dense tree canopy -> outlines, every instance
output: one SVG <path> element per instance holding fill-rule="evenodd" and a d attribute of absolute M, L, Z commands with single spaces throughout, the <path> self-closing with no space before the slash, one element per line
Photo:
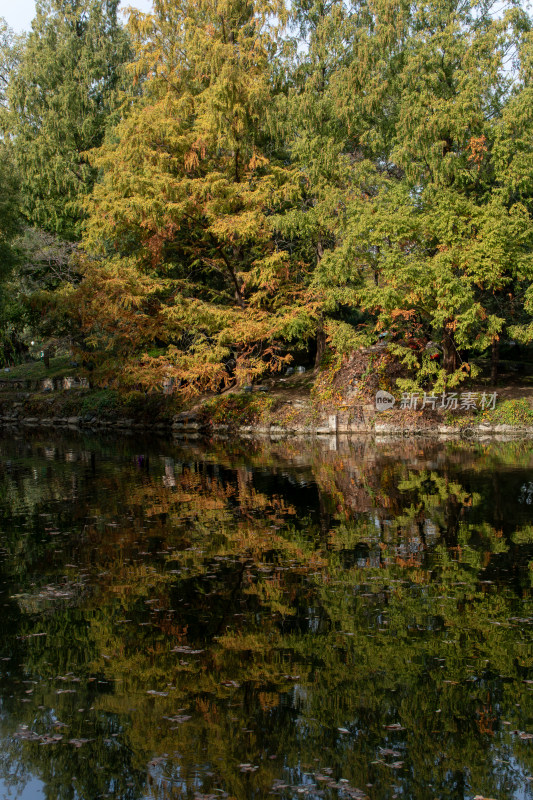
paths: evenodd
<path fill-rule="evenodd" d="M 319 361 L 326 347 L 341 356 L 384 335 L 391 355 L 404 365 L 400 386 L 449 386 L 476 374 L 476 355 L 491 351 L 495 369 L 501 337 L 533 340 L 532 186 L 533 160 L 531 109 L 533 41 L 530 18 L 521 2 L 368 0 L 279 3 L 275 0 L 220 0 L 214 3 L 156 0 L 153 14 L 130 13 L 127 35 L 118 22 L 116 2 L 49 0 L 39 5 L 31 34 L 20 42 L 2 33 L 2 102 L 20 187 L 20 211 L 27 222 L 67 240 L 84 241 L 75 268 L 47 288 L 59 291 L 79 343 L 119 382 L 153 386 L 170 376 L 187 392 L 245 382 L 283 367 L 298 350 Z M 130 64 L 120 72 L 131 45 Z"/>

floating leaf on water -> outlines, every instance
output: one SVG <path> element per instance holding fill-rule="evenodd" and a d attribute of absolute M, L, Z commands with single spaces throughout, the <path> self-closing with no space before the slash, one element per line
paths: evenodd
<path fill-rule="evenodd" d="M 29 730 L 26 725 L 22 725 L 19 730 L 14 733 L 14 738 L 27 740 L 31 741 L 35 741 L 40 739 L 40 735 L 33 731 Z"/>
<path fill-rule="evenodd" d="M 40 744 L 43 745 L 53 744 L 57 743 L 63 739 L 63 735 L 57 734 L 51 735 L 45 734 L 39 738 L 41 739 Z"/>

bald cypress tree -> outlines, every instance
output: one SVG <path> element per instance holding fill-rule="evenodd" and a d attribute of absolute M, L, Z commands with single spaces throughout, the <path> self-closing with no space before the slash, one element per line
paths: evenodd
<path fill-rule="evenodd" d="M 285 363 L 280 342 L 298 335 L 301 317 L 296 305 L 298 290 L 291 281 L 287 254 L 273 243 L 269 217 L 277 203 L 286 178 L 286 168 L 271 157 L 265 114 L 275 91 L 270 64 L 278 45 L 276 26 L 285 12 L 281 3 L 246 0 L 203 2 L 156 0 L 153 15 L 134 14 L 130 23 L 137 51 L 131 68 L 142 93 L 103 147 L 93 152 L 92 163 L 102 174 L 89 203 L 90 215 L 85 243 L 87 253 L 95 256 L 87 264 L 81 294 L 84 317 L 95 347 L 106 349 L 124 364 L 123 375 L 134 382 L 151 385 L 165 374 L 175 375 L 189 391 L 224 385 L 230 378 L 245 382 Z"/>

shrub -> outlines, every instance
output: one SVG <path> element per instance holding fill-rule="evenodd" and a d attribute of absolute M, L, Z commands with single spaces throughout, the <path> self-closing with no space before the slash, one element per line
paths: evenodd
<path fill-rule="evenodd" d="M 271 408 L 274 402 L 273 398 L 264 395 L 235 393 L 227 396 L 216 398 L 205 403 L 202 408 L 202 413 L 204 420 L 215 424 L 242 425 L 250 424 L 260 418 L 263 413 Z"/>
<path fill-rule="evenodd" d="M 480 421 L 492 424 L 521 425 L 533 425 L 533 410 L 529 402 L 525 397 L 519 399 L 503 401 L 493 409 L 483 411 Z"/>
<path fill-rule="evenodd" d="M 119 403 L 119 398 L 118 394 L 115 390 L 105 389 L 91 393 L 84 397 L 80 410 L 82 415 L 89 415 L 102 418 L 116 414 Z"/>

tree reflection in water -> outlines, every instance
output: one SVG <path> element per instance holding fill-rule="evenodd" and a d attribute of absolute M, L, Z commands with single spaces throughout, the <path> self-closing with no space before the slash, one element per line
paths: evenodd
<path fill-rule="evenodd" d="M 530 700 L 533 678 L 531 650 L 533 531 L 528 493 L 533 458 L 528 443 L 456 444 L 341 442 L 335 452 L 317 443 L 182 444 L 36 435 L 31 442 L 6 438 L 1 442 L 0 510 L 3 629 L 0 668 L 2 687 L 2 779 L 14 792 L 38 777 L 48 798 L 299 797 L 439 798 L 494 797 L 504 800 L 529 796 L 533 724 Z"/>

